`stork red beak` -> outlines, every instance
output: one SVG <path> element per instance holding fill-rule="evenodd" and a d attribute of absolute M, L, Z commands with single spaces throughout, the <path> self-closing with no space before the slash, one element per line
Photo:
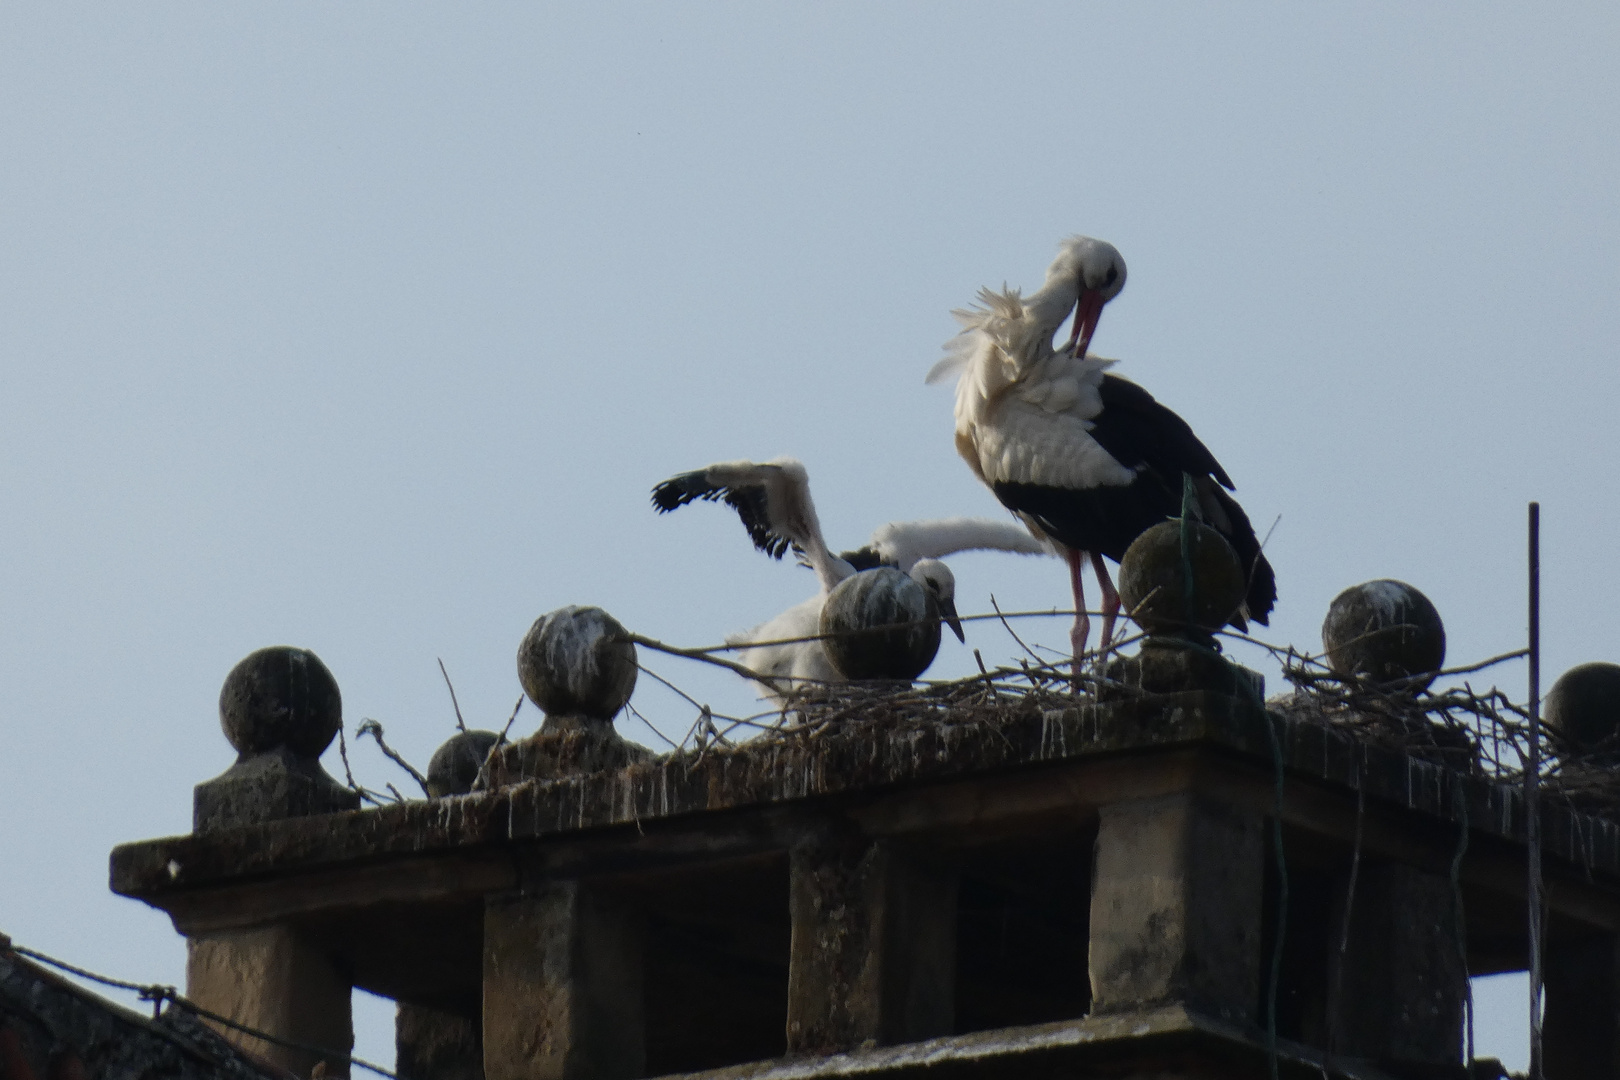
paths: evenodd
<path fill-rule="evenodd" d="M 1083 290 L 1078 298 L 1071 336 L 1065 348 L 1074 356 L 1081 357 L 1085 355 L 1100 318 L 1105 300 L 1100 290 Z"/>

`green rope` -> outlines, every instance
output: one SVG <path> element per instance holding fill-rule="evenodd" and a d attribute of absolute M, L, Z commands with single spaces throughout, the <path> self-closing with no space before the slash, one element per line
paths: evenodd
<path fill-rule="evenodd" d="M 1284 756 L 1277 726 L 1286 722 L 1282 716 L 1267 712 L 1265 718 L 1273 753 L 1276 781 L 1275 785 L 1273 825 L 1273 842 L 1278 875 L 1278 891 L 1276 925 L 1266 1008 L 1266 1030 L 1269 1074 L 1272 1080 L 1277 1080 L 1279 1072 L 1277 1021 L 1277 1003 L 1286 931 L 1289 888 L 1282 827 L 1284 791 Z"/>
<path fill-rule="evenodd" d="M 1460 814 L 1460 831 L 1458 845 L 1451 862 L 1450 879 L 1453 896 L 1454 931 L 1462 967 L 1466 1017 L 1464 1050 L 1466 1063 L 1471 1069 L 1475 1060 L 1474 1029 L 1474 1004 L 1468 966 L 1466 920 L 1460 878 L 1461 867 L 1468 848 L 1470 825 L 1466 786 L 1452 777 L 1453 802 Z"/>
<path fill-rule="evenodd" d="M 1181 513 L 1179 520 L 1179 534 L 1184 607 L 1188 620 L 1189 631 L 1193 630 L 1192 619 L 1195 608 L 1196 590 L 1192 559 L 1193 525 L 1195 520 L 1196 494 L 1192 475 L 1184 472 Z"/>

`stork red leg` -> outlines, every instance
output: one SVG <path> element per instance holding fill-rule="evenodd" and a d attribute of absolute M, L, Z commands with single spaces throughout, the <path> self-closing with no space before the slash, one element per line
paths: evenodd
<path fill-rule="evenodd" d="M 1064 554 L 1069 564 L 1076 616 L 1071 633 L 1071 646 L 1073 651 L 1074 663 L 1077 676 L 1080 670 L 1089 632 L 1089 619 L 1085 607 L 1082 573 L 1082 568 L 1086 557 L 1086 553 L 1065 547 Z"/>
<path fill-rule="evenodd" d="M 1101 555 L 1097 553 L 1091 553 L 1090 559 L 1099 583 L 1103 615 L 1102 630 L 1102 641 L 1100 646 L 1099 665 L 1106 659 L 1106 654 L 1112 648 L 1114 627 L 1121 604 L 1120 598 Z"/>

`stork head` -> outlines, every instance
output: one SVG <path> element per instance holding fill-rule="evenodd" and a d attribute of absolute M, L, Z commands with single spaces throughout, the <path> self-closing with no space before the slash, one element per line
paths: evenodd
<path fill-rule="evenodd" d="M 911 569 L 909 576 L 921 586 L 934 602 L 942 620 L 949 626 L 959 641 L 965 642 L 965 635 L 954 604 L 955 582 L 953 572 L 940 560 L 928 558 L 920 560 Z"/>
<path fill-rule="evenodd" d="M 1062 243 L 1057 257 L 1048 269 L 1045 289 L 1059 292 L 1075 306 L 1073 329 L 1065 349 L 1078 357 L 1084 355 L 1097 326 L 1103 306 L 1123 289 L 1126 279 L 1126 266 L 1118 250 L 1107 242 L 1084 236 L 1073 236 Z"/>

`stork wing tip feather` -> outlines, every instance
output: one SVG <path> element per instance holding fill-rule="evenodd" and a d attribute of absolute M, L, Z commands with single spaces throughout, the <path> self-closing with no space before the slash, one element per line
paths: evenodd
<path fill-rule="evenodd" d="M 700 499 L 713 500 L 721 495 L 721 490 L 708 483 L 702 471 L 679 474 L 658 484 L 652 489 L 651 500 L 657 512 L 666 513 Z"/>
<path fill-rule="evenodd" d="M 727 484 L 710 479 L 712 468 L 679 474 L 657 485 L 652 491 L 651 500 L 657 513 L 666 513 L 696 501 L 723 501 L 736 511 L 756 548 L 774 559 L 782 559 L 788 550 L 800 550 L 792 540 L 775 532 L 771 526 L 767 493 L 761 485 Z"/>

